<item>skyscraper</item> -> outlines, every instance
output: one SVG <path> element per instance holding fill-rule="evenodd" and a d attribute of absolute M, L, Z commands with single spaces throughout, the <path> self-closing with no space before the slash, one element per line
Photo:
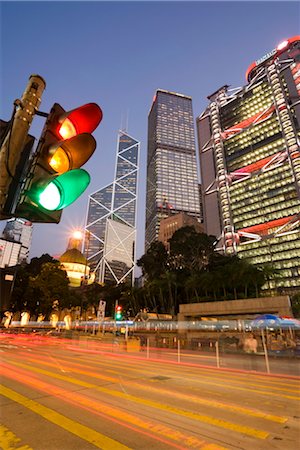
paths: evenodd
<path fill-rule="evenodd" d="M 172 214 L 183 212 L 200 219 L 199 183 L 198 183 L 192 103 L 191 97 L 180 94 L 158 89 L 154 97 L 148 118 L 148 144 L 147 167 L 146 219 L 145 247 L 147 251 L 150 244 L 158 238 L 160 220 Z"/>
<path fill-rule="evenodd" d="M 246 74 L 247 84 L 241 88 L 229 90 L 228 86 L 224 86 L 209 97 L 210 103 L 205 112 L 198 117 L 197 124 L 199 143 L 203 199 L 204 223 L 206 232 L 220 238 L 220 246 L 227 255 L 237 254 L 252 263 L 261 266 L 266 265 L 276 272 L 276 278 L 270 281 L 268 288 L 288 292 L 300 289 L 300 160 L 299 142 L 300 122 L 300 35 L 283 42 L 275 49 L 251 64 Z"/>
<path fill-rule="evenodd" d="M 116 284 L 127 281 L 133 283 L 133 272 L 135 264 L 136 218 L 137 189 L 138 179 L 140 143 L 123 130 L 118 133 L 118 142 L 114 181 L 110 184 L 90 195 L 85 229 L 86 233 L 84 253 L 92 270 L 96 271 L 96 280 L 103 282 L 112 282 Z"/>
<path fill-rule="evenodd" d="M 33 227 L 31 222 L 27 220 L 18 218 L 13 218 L 8 220 L 5 227 L 3 231 L 3 238 L 8 241 L 12 241 L 21 244 L 20 252 L 18 258 L 18 263 L 27 262 L 30 250 L 32 238 L 32 233 Z"/>

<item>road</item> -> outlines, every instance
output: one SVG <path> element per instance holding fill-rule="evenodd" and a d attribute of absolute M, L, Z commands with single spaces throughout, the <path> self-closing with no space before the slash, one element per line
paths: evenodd
<path fill-rule="evenodd" d="M 141 357 L 134 353 L 118 354 L 77 345 L 68 340 L 34 335 L 0 335 L 0 351 L 2 367 L 0 446 L 4 450 L 85 450 L 99 448 L 106 450 L 137 449 L 145 450 L 182 449 L 220 450 L 225 449 L 265 450 L 269 449 L 296 450 L 300 440 L 299 377 L 270 376 L 251 372 L 230 371 Z"/>

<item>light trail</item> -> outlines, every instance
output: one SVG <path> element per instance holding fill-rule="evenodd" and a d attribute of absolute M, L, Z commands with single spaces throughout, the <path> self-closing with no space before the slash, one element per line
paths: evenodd
<path fill-rule="evenodd" d="M 285 423 L 288 418 L 264 413 L 254 409 L 237 406 L 233 404 L 214 401 L 202 398 L 198 396 L 184 394 L 164 389 L 142 384 L 141 382 L 130 381 L 122 380 L 122 384 L 128 387 L 137 388 L 148 392 L 155 393 L 166 396 L 167 395 L 173 398 L 179 399 L 183 401 L 188 401 L 204 405 L 227 410 L 241 414 L 243 414 L 279 423 Z M 112 377 L 96 373 L 93 371 L 80 369 L 83 364 L 73 363 L 72 366 L 65 366 L 71 372 L 85 375 L 89 377 L 99 379 L 113 383 L 119 384 L 119 377 Z M 34 363 L 38 363 L 50 367 L 55 367 L 55 365 L 45 361 L 41 361 L 30 356 L 28 360 Z M 127 393 L 123 390 L 125 394 Z"/>
<path fill-rule="evenodd" d="M 225 448 L 215 444 L 208 443 L 204 440 L 200 440 L 190 435 L 190 436 L 166 426 L 149 421 L 145 422 L 140 418 L 124 411 L 90 399 L 83 395 L 73 391 L 69 391 L 60 387 L 56 387 L 50 384 L 29 376 L 25 370 L 11 370 L 8 365 L 5 365 L 6 370 L 5 377 L 15 380 L 23 384 L 25 384 L 46 394 L 62 399 L 75 406 L 83 408 L 93 414 L 114 422 L 135 432 L 149 437 L 153 439 L 166 444 L 170 447 L 176 448 L 180 450 L 184 450 L 191 439 L 193 443 L 192 447 L 204 450 L 209 445 L 213 445 L 215 450 L 225 450 Z M 167 437 L 177 442 L 181 442 L 184 446 L 175 443 L 165 439 Z M 153 433 L 159 434 L 164 436 L 164 438 L 157 436 Z M 144 430 L 151 430 L 152 434 L 147 431 Z M 138 427 L 142 428 L 142 430 L 137 428 Z"/>
<path fill-rule="evenodd" d="M 103 450 L 130 450 L 128 447 L 115 440 L 111 439 L 104 435 L 88 427 L 70 419 L 54 410 L 44 406 L 43 405 L 20 394 L 9 388 L 0 385 L 0 394 L 32 411 L 58 426 L 99 448 Z"/>
<path fill-rule="evenodd" d="M 26 364 L 18 363 L 14 361 L 10 361 L 11 364 L 42 374 L 65 381 L 70 383 L 91 389 L 94 389 L 105 394 L 130 401 L 163 411 L 167 412 L 191 419 L 228 430 L 254 437 L 261 439 L 265 439 L 269 436 L 268 432 L 260 430 L 250 427 L 219 419 L 205 415 L 192 412 L 181 409 L 150 400 L 142 399 L 138 397 L 95 385 L 84 381 L 51 372 L 33 367 Z"/>

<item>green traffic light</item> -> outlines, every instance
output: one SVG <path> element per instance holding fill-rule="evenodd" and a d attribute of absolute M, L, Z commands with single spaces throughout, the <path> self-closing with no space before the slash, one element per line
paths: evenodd
<path fill-rule="evenodd" d="M 57 177 L 50 182 L 43 191 L 39 193 L 38 199 L 38 203 L 44 208 L 51 211 L 62 209 L 74 202 L 86 189 L 90 182 L 90 175 L 83 169 L 74 169 Z"/>

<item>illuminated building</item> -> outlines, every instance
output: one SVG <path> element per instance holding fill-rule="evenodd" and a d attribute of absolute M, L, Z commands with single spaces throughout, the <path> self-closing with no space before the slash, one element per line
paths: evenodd
<path fill-rule="evenodd" d="M 138 171 L 140 143 L 124 131 L 119 131 L 114 181 L 110 184 L 90 195 L 85 229 L 86 233 L 84 252 L 92 269 L 96 272 L 97 281 L 104 283 L 111 282 L 117 284 L 126 281 L 133 285 L 133 271 L 135 266 L 136 214 Z"/>
<path fill-rule="evenodd" d="M 87 261 L 83 254 L 76 248 L 69 249 L 58 258 L 62 266 L 62 269 L 66 271 L 69 281 L 69 287 L 78 287 L 84 284 L 92 284 L 95 280 L 95 276 L 92 272 L 90 275 L 90 268 L 87 264 Z"/>
<path fill-rule="evenodd" d="M 91 271 L 86 258 L 81 252 L 83 233 L 80 231 L 74 231 L 69 239 L 67 248 L 66 252 L 61 255 L 58 259 L 61 263 L 62 269 L 66 271 L 69 281 L 69 287 L 78 287 L 84 285 L 92 284 L 95 280 L 95 274 Z"/>
<path fill-rule="evenodd" d="M 18 218 L 13 218 L 8 220 L 5 227 L 3 231 L 3 238 L 8 241 L 15 242 L 21 244 L 21 247 L 18 259 L 18 263 L 27 262 L 30 250 L 31 243 L 32 239 L 32 233 L 33 227 L 31 222 L 27 220 Z"/>
<path fill-rule="evenodd" d="M 6 240 L 0 238 L 0 268 L 15 266 L 19 263 L 19 257 L 21 249 L 21 244 L 16 242 L 13 242 Z"/>
<path fill-rule="evenodd" d="M 147 167 L 146 220 L 145 247 L 146 251 L 150 244 L 158 238 L 159 228 L 161 219 L 180 212 L 184 212 L 200 219 L 199 185 L 198 181 L 192 103 L 191 97 L 159 89 L 156 93 L 148 117 L 148 144 Z"/>
<path fill-rule="evenodd" d="M 181 228 L 189 226 L 194 228 L 198 233 L 204 233 L 204 228 L 202 224 L 194 217 L 182 212 L 175 214 L 161 220 L 160 225 L 158 239 L 160 241 L 163 243 L 167 250 L 169 250 L 169 239 L 171 239 L 174 233 Z"/>
<path fill-rule="evenodd" d="M 204 223 L 206 233 L 216 235 L 220 240 L 220 246 L 227 255 L 235 254 L 258 266 L 269 266 L 278 273 L 275 279 L 270 281 L 268 288 L 288 293 L 300 289 L 300 159 L 299 142 L 300 120 L 300 35 L 283 42 L 275 49 L 250 65 L 246 75 L 247 83 L 244 87 L 230 90 L 228 86 L 224 86 L 209 97 L 210 103 L 206 110 L 197 119 L 202 186 Z"/>

